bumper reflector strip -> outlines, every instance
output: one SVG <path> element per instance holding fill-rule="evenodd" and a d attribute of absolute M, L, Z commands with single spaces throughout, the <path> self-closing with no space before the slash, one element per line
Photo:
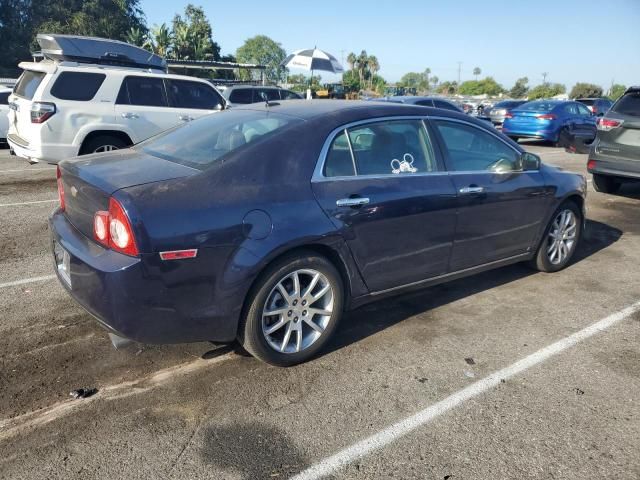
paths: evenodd
<path fill-rule="evenodd" d="M 198 250 L 196 249 L 188 249 L 186 250 L 180 250 L 160 252 L 160 257 L 163 261 L 184 259 L 191 258 L 196 258 Z"/>

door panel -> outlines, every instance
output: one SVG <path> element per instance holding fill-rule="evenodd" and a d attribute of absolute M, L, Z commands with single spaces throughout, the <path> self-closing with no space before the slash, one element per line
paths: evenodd
<path fill-rule="evenodd" d="M 321 206 L 344 237 L 365 280 L 371 291 L 378 291 L 414 282 L 446 273 L 453 242 L 456 217 L 456 195 L 448 174 L 434 174 L 388 178 L 355 178 L 347 180 L 313 182 L 313 191 Z M 338 207 L 336 201 L 355 197 L 370 199 L 367 205 L 350 207 Z"/>

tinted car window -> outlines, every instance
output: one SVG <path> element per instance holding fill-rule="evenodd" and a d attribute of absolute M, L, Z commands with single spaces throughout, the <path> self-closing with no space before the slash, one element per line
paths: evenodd
<path fill-rule="evenodd" d="M 435 103 L 431 100 L 421 100 L 416 102 L 416 105 L 423 106 L 432 107 L 434 104 Z"/>
<path fill-rule="evenodd" d="M 163 80 L 159 78 L 129 76 L 125 78 L 123 85 L 117 99 L 117 103 L 121 103 L 144 106 L 152 106 L 167 107 L 167 102 Z"/>
<path fill-rule="evenodd" d="M 170 106 L 179 108 L 213 110 L 223 105 L 223 101 L 219 94 L 211 87 L 203 83 L 179 80 L 168 79 L 166 80 Z"/>
<path fill-rule="evenodd" d="M 298 99 L 302 99 L 302 98 L 298 93 L 288 90 L 281 90 L 280 93 L 281 93 L 281 97 L 283 100 Z"/>
<path fill-rule="evenodd" d="M 611 110 L 615 112 L 627 115 L 636 116 L 640 116 L 640 92 L 630 92 L 621 97 L 614 105 Z"/>
<path fill-rule="evenodd" d="M 266 99 L 266 100 L 271 101 L 280 100 L 280 93 L 278 89 L 257 89 L 256 92 L 257 93 L 255 101 L 258 102 L 262 102 Z"/>
<path fill-rule="evenodd" d="M 51 89 L 51 95 L 62 100 L 87 101 L 93 99 L 106 77 L 106 74 L 81 72 L 61 72 Z"/>
<path fill-rule="evenodd" d="M 217 115 L 209 115 L 170 130 L 141 143 L 136 147 L 151 155 L 198 169 L 205 169 L 232 152 L 241 148 L 246 145 L 272 135 L 289 124 L 300 122 L 301 120 L 271 112 L 236 110 L 229 110 Z"/>
<path fill-rule="evenodd" d="M 253 89 L 249 88 L 244 88 L 240 89 L 235 89 L 231 91 L 229 99 L 231 103 L 238 104 L 248 104 L 253 103 Z"/>
<path fill-rule="evenodd" d="M 465 123 L 442 121 L 434 121 L 436 126 L 444 141 L 448 154 L 448 168 L 452 171 L 488 171 L 495 172 L 516 171 L 522 169 L 520 156 L 515 150 L 493 135 L 481 129 Z"/>
<path fill-rule="evenodd" d="M 591 116 L 592 114 L 590 110 L 585 106 L 581 104 L 576 104 L 576 105 L 579 115 L 586 116 Z"/>
<path fill-rule="evenodd" d="M 326 157 L 323 174 L 326 177 L 330 177 L 351 176 L 355 175 L 354 165 L 347 137 L 344 131 L 336 136 L 331 145 Z"/>
<path fill-rule="evenodd" d="M 438 100 L 434 100 L 434 103 L 435 107 L 439 108 L 448 109 L 446 110 L 460 111 L 460 109 L 456 107 L 456 106 L 446 101 Z"/>
<path fill-rule="evenodd" d="M 25 70 L 15 85 L 13 92 L 17 95 L 26 99 L 31 100 L 40 84 L 45 76 L 44 72 Z"/>
<path fill-rule="evenodd" d="M 356 165 L 357 175 L 382 175 L 424 173 L 437 170 L 436 164 L 429 139 L 421 121 L 405 120 L 407 121 L 393 121 L 374 123 L 349 129 L 348 133 Z"/>
<path fill-rule="evenodd" d="M 571 103 L 573 104 L 568 104 L 564 106 L 564 112 L 570 115 L 578 115 L 578 109 L 577 104 L 575 104 Z"/>
<path fill-rule="evenodd" d="M 555 102 L 536 101 L 532 101 L 524 104 L 518 107 L 518 110 L 537 111 L 550 111 L 554 109 L 558 104 Z"/>
<path fill-rule="evenodd" d="M 10 94 L 10 92 L 0 92 L 0 105 L 8 105 L 8 98 Z"/>

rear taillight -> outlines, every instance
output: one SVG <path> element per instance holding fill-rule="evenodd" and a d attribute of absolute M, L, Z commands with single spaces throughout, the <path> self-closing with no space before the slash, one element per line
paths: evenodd
<path fill-rule="evenodd" d="M 109 199 L 109 211 L 99 211 L 95 213 L 93 226 L 94 234 L 94 238 L 102 244 L 114 250 L 127 255 L 133 256 L 137 256 L 139 253 L 129 219 L 119 202 L 113 198 Z"/>
<path fill-rule="evenodd" d="M 541 120 L 554 120 L 557 118 L 556 115 L 552 114 L 541 114 L 543 115 L 538 115 L 535 117 Z"/>
<path fill-rule="evenodd" d="M 31 107 L 31 123 L 41 124 L 43 123 L 56 113 L 56 106 L 54 103 L 42 102 L 34 102 Z"/>
<path fill-rule="evenodd" d="M 594 169 L 596 165 L 596 161 L 592 159 L 589 159 L 587 165 L 588 170 L 590 170 Z"/>
<path fill-rule="evenodd" d="M 509 118 L 510 119 L 514 117 L 514 116 L 511 112 L 507 112 L 505 115 L 505 118 Z"/>
<path fill-rule="evenodd" d="M 616 120 L 602 117 L 598 118 L 596 123 L 597 125 L 597 129 L 603 131 L 609 131 L 618 128 L 623 124 L 623 120 Z"/>
<path fill-rule="evenodd" d="M 56 171 L 57 183 L 58 193 L 59 197 L 60 209 L 64 211 L 65 209 L 65 200 L 64 189 L 61 176 L 61 171 L 59 166 L 57 166 L 57 173 Z"/>

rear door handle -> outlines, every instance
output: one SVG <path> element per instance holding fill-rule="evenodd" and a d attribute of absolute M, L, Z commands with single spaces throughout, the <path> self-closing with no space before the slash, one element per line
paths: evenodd
<path fill-rule="evenodd" d="M 138 118 L 140 117 L 136 114 L 131 112 L 125 112 L 121 114 L 122 118 L 129 119 L 133 119 Z"/>
<path fill-rule="evenodd" d="M 340 199 L 335 202 L 338 207 L 357 207 L 369 204 L 370 199 L 365 197 L 357 197 L 353 198 L 348 198 Z"/>
<path fill-rule="evenodd" d="M 471 194 L 482 193 L 484 190 L 484 188 L 479 186 L 475 187 L 470 186 L 468 187 L 463 187 L 458 191 L 462 194 Z"/>

